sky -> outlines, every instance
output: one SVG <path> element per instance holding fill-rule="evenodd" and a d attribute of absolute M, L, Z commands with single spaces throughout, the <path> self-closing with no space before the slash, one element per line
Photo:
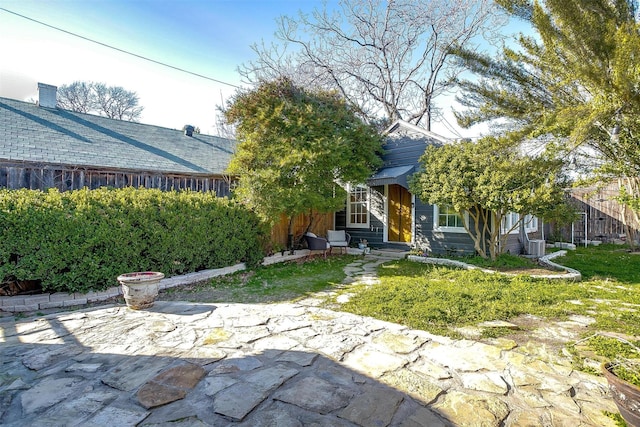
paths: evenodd
<path fill-rule="evenodd" d="M 59 86 L 77 81 L 103 82 L 109 86 L 121 86 L 138 94 L 143 111 L 140 122 L 181 130 L 186 123 L 198 127 L 206 134 L 217 134 L 215 124 L 218 109 L 243 83 L 236 69 L 256 56 L 249 46 L 262 40 L 271 41 L 276 30 L 276 19 L 280 16 L 308 12 L 323 4 L 318 0 L 0 0 L 0 8 L 144 57 L 208 77 L 203 78 L 154 63 L 99 45 L 4 11 L 0 9 L 0 96 L 25 101 L 38 98 L 37 82 Z M 448 122 L 457 128 L 453 133 L 439 123 L 434 123 L 431 130 L 446 137 L 474 137 L 478 131 L 458 129 L 448 104 L 444 109 Z"/>

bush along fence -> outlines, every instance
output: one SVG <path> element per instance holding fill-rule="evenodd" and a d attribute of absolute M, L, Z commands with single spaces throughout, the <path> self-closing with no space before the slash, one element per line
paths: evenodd
<path fill-rule="evenodd" d="M 116 277 L 122 273 L 138 271 L 161 271 L 168 277 L 202 270 L 227 266 L 242 262 L 251 267 L 259 264 L 264 256 L 263 246 L 269 232 L 255 215 L 240 204 L 228 199 L 216 198 L 214 193 L 180 192 L 162 192 L 158 190 L 126 188 L 122 189 L 101 188 L 96 190 L 85 189 L 61 193 L 54 189 L 44 192 L 37 190 L 0 190 L 0 284 L 25 281 L 38 281 L 43 291 L 71 293 L 100 292 L 117 285 Z"/>

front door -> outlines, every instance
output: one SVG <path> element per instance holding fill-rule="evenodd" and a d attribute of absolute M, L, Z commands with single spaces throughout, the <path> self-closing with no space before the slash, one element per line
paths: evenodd
<path fill-rule="evenodd" d="M 411 242 L 411 227 L 412 223 L 411 212 L 411 194 L 407 189 L 399 185 L 394 184 L 388 186 L 388 242 L 403 242 L 407 243 Z"/>

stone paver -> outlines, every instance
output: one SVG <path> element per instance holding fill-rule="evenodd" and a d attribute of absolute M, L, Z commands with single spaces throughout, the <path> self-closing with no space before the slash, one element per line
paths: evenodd
<path fill-rule="evenodd" d="M 139 425 L 212 426 L 502 426 L 545 425 L 614 426 L 602 411 L 617 412 L 603 379 L 573 370 L 565 361 L 538 348 L 497 342 L 495 346 L 470 340 L 452 340 L 394 324 L 318 307 L 322 295 L 293 303 L 271 304 L 204 304 L 160 301 L 146 311 L 134 311 L 122 306 L 106 306 L 19 320 L 4 318 L 0 320 L 0 426 L 46 425 L 123 426 Z M 350 278 L 361 277 L 374 286 L 373 267 L 388 258 L 368 255 L 350 266 Z M 588 319 L 576 318 L 571 321 L 586 323 Z"/>

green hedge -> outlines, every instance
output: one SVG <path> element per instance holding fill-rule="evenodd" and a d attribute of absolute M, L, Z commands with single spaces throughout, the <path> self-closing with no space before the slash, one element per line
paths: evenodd
<path fill-rule="evenodd" d="M 264 257 L 263 244 L 267 231 L 255 215 L 233 200 L 217 198 L 211 193 L 176 192 L 142 189 L 104 189 L 61 192 L 54 189 L 47 192 L 32 190 L 0 190 L 0 284 L 12 280 L 40 280 L 45 291 L 83 292 L 108 288 L 117 284 L 116 277 L 123 273 L 139 271 L 160 271 L 169 276 L 211 268 L 217 268 L 243 262 L 250 266 L 259 264 Z"/>

